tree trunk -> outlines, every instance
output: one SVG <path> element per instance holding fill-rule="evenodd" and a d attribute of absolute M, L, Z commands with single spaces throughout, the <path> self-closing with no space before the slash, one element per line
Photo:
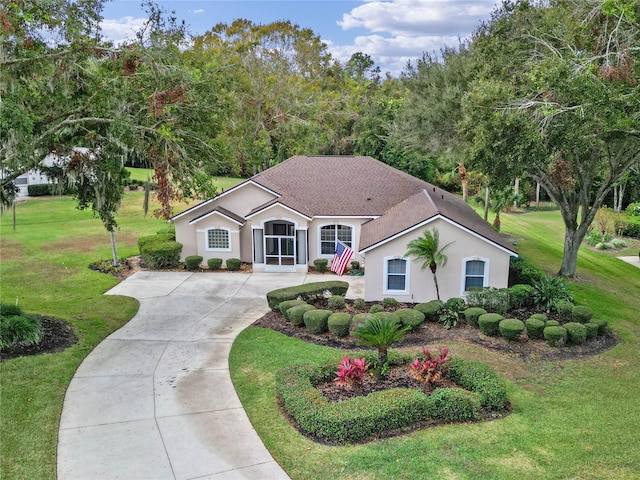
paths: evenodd
<path fill-rule="evenodd" d="M 518 177 L 515 178 L 514 187 L 514 191 L 515 195 L 518 195 L 519 191 L 519 185 L 520 181 Z M 516 201 L 514 200 L 513 204 L 513 208 L 517 208 L 518 206 Z"/>
<path fill-rule="evenodd" d="M 616 206 L 615 211 L 618 213 L 622 212 L 623 200 L 626 188 L 626 181 L 619 186 L 618 203 Z"/>
<path fill-rule="evenodd" d="M 12 213 L 13 229 L 14 233 L 16 230 L 16 203 L 15 198 L 14 198 L 11 205 L 12 209 Z"/>
<path fill-rule="evenodd" d="M 111 242 L 112 253 L 113 259 L 113 266 L 116 267 L 119 265 L 117 251 L 116 246 L 115 235 L 113 230 L 109 231 Z"/>
<path fill-rule="evenodd" d="M 490 204 L 490 190 L 488 186 L 487 186 L 485 190 L 484 214 L 484 221 L 488 221 L 489 208 Z"/>
<path fill-rule="evenodd" d="M 437 280 L 437 276 L 435 272 L 433 272 L 433 276 L 436 290 L 437 299 L 440 300 L 439 289 L 438 281 Z"/>
<path fill-rule="evenodd" d="M 376 380 L 382 380 L 385 376 L 384 372 L 387 361 L 387 348 L 380 348 L 378 351 L 378 364 L 376 365 L 375 374 Z"/>
<path fill-rule="evenodd" d="M 466 203 L 468 199 L 468 182 L 467 178 L 466 169 L 463 162 L 459 162 L 458 171 L 460 177 L 462 189 L 463 201 Z"/>
<path fill-rule="evenodd" d="M 540 199 L 540 184 L 541 183 L 537 182 L 536 187 L 536 209 L 539 209 Z"/>
<path fill-rule="evenodd" d="M 500 213 L 498 212 L 497 212 L 494 220 L 493 223 L 494 228 L 499 232 L 501 227 Z"/>
<path fill-rule="evenodd" d="M 565 231 L 564 250 L 561 266 L 558 275 L 565 277 L 576 277 L 577 271 L 577 260 L 579 249 L 585 234 L 580 232 L 583 230 L 579 228 L 570 232 L 569 228 Z"/>
<path fill-rule="evenodd" d="M 613 190 L 613 206 L 614 212 L 619 213 L 618 206 L 618 186 L 614 185 Z"/>

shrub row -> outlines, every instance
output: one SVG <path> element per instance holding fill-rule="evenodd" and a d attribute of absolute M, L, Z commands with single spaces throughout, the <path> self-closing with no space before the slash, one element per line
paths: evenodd
<path fill-rule="evenodd" d="M 494 371 L 485 364 L 455 358 L 451 363 L 450 371 L 457 379 L 451 378 L 465 389 L 436 389 L 430 397 L 421 391 L 409 389 L 391 389 L 339 402 L 329 402 L 315 387 L 318 383 L 329 381 L 335 376 L 335 363 L 316 368 L 296 365 L 283 368 L 276 376 L 277 395 L 284 409 L 302 431 L 318 440 L 335 444 L 353 443 L 368 440 L 390 430 L 406 428 L 423 421 L 436 420 L 443 422 L 473 421 L 480 419 L 480 410 L 504 410 L 508 406 L 504 384 Z"/>
<path fill-rule="evenodd" d="M 325 282 L 316 282 L 278 289 L 267 293 L 267 298 L 268 304 L 271 310 L 275 311 L 279 304 L 285 300 L 300 299 L 306 301 L 312 301 L 318 299 L 327 297 L 331 295 L 337 295 L 344 296 L 349 286 L 349 282 L 339 281 L 327 281 Z"/>

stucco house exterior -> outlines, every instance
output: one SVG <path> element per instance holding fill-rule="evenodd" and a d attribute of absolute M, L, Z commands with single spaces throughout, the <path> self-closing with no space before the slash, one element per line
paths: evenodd
<path fill-rule="evenodd" d="M 199 255 L 205 258 L 237 258 L 253 264 L 253 272 L 306 272 L 316 258 L 332 260 L 338 239 L 355 251 L 352 260 L 358 260 L 365 268 L 365 301 L 376 301 L 390 296 L 400 301 L 421 302 L 437 298 L 431 272 L 420 270 L 421 263 L 405 257 L 408 243 L 434 227 L 439 231 L 441 245 L 454 242 L 446 251 L 448 263 L 437 271 L 441 298 L 460 297 L 470 286 L 507 287 L 510 256 L 517 256 L 513 248 L 463 201 L 454 195 L 369 157 L 361 156 L 294 156 L 209 199 L 190 208 L 173 217 L 177 241 L 183 245 L 182 256 Z"/>

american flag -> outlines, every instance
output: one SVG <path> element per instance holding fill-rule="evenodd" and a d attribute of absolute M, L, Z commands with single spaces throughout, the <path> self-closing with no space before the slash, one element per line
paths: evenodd
<path fill-rule="evenodd" d="M 336 245 L 335 253 L 332 262 L 330 270 L 334 272 L 340 276 L 342 276 L 354 252 L 353 250 L 341 242 L 339 240 Z"/>

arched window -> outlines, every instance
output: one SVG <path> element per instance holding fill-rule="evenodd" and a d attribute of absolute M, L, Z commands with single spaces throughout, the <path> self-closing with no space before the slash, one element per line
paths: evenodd
<path fill-rule="evenodd" d="M 229 236 L 229 231 L 225 229 L 215 228 L 206 230 L 206 250 L 219 250 L 227 251 L 231 250 Z"/>
<path fill-rule="evenodd" d="M 409 281 L 408 260 L 401 258 L 385 258 L 384 275 L 384 293 L 408 293 L 409 289 Z"/>
<path fill-rule="evenodd" d="M 353 230 L 351 226 L 343 225 L 325 225 L 320 228 L 320 255 L 332 255 L 335 253 L 336 243 L 339 240 L 352 249 L 352 232 Z"/>

